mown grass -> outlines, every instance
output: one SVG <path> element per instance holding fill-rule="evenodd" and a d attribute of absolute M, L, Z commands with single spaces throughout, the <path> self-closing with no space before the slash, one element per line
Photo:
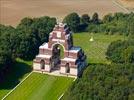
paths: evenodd
<path fill-rule="evenodd" d="M 6 98 L 6 100 L 57 100 L 66 90 L 73 81 L 75 79 L 66 77 L 52 76 L 48 75 L 39 73 L 32 73 L 30 77 L 23 82 L 19 87 Z"/>
<path fill-rule="evenodd" d="M 120 35 L 112 35 L 98 34 L 100 33 L 96 34 L 92 34 L 94 35 L 87 33 L 75 33 L 77 34 L 73 34 L 74 38 L 74 45 L 82 47 L 82 48 L 84 51 L 87 57 L 87 61 L 90 63 L 105 63 L 109 64 L 111 62 L 107 60 L 106 57 L 105 53 L 109 44 L 113 41 L 119 40 L 123 40 L 124 38 L 124 36 Z M 90 39 L 92 35 L 94 40 L 94 41 L 91 42 Z M 126 37 L 125 37 L 126 39 L 128 38 Z"/>

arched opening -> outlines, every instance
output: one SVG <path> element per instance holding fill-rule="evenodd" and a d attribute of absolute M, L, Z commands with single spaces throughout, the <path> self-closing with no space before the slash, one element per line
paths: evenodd
<path fill-rule="evenodd" d="M 57 70 L 61 68 L 60 67 L 61 59 L 64 58 L 64 47 L 60 44 L 56 44 L 52 46 L 52 54 L 51 63 L 51 67 L 53 70 Z"/>
<path fill-rule="evenodd" d="M 70 69 L 69 64 L 68 62 L 65 66 L 66 71 L 65 69 L 66 74 L 67 73 L 70 73 Z"/>
<path fill-rule="evenodd" d="M 40 64 L 40 68 L 43 69 L 45 69 L 45 61 L 43 60 L 41 60 Z"/>

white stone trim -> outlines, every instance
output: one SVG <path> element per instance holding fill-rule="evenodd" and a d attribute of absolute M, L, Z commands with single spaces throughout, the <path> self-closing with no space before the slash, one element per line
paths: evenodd
<path fill-rule="evenodd" d="M 60 72 L 61 73 L 65 73 L 65 69 L 66 71 L 65 67 L 62 67 L 61 65 Z"/>
<path fill-rule="evenodd" d="M 60 100 L 61 100 L 62 96 L 63 98 L 64 93 L 62 93 L 62 95 L 57 99 Z"/>
<path fill-rule="evenodd" d="M 33 65 L 33 69 L 38 70 L 42 69 L 41 68 L 41 64 L 39 63 L 35 63 L 34 61 Z"/>
<path fill-rule="evenodd" d="M 48 72 L 51 70 L 50 65 L 45 65 L 45 71 L 49 71 Z"/>
<path fill-rule="evenodd" d="M 48 55 L 40 54 L 35 57 L 47 58 L 51 58 L 51 55 Z"/>
<path fill-rule="evenodd" d="M 79 47 L 73 47 L 68 51 L 71 52 L 75 52 L 76 53 L 80 51 L 82 49 Z"/>
<path fill-rule="evenodd" d="M 60 59 L 62 60 L 75 62 L 76 60 L 77 59 L 70 58 L 64 57 L 66 58 Z"/>
<path fill-rule="evenodd" d="M 64 44 L 65 40 L 57 39 L 52 39 L 52 41 L 56 42 L 54 41 L 59 42 L 63 42 Z"/>
<path fill-rule="evenodd" d="M 46 48 L 48 48 L 48 43 L 43 43 L 39 48 L 41 49 Z"/>
<path fill-rule="evenodd" d="M 57 32 L 57 37 L 60 38 L 61 38 L 61 31 Z"/>
<path fill-rule="evenodd" d="M 73 75 L 77 76 L 78 73 L 77 68 L 70 68 L 70 74 Z"/>

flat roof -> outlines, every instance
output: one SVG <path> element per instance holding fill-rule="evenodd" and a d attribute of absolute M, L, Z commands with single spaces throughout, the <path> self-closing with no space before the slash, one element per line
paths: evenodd
<path fill-rule="evenodd" d="M 44 43 L 38 48 L 48 48 L 48 43 Z"/>
<path fill-rule="evenodd" d="M 50 58 L 51 56 L 52 55 L 48 55 L 40 54 L 35 57 L 47 58 Z"/>
<path fill-rule="evenodd" d="M 73 58 L 69 58 L 65 57 L 65 58 L 61 60 L 71 61 L 75 61 L 77 60 Z"/>
<path fill-rule="evenodd" d="M 73 47 L 68 51 L 73 52 L 79 52 L 81 49 L 81 47 L 74 47 L 76 46 Z"/>

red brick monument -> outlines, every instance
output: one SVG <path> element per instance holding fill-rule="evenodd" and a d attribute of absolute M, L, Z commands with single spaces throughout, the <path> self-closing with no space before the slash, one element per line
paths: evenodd
<path fill-rule="evenodd" d="M 67 74 L 77 76 L 80 74 L 86 65 L 86 57 L 83 51 L 80 47 L 73 46 L 73 39 L 72 34 L 70 30 L 67 26 L 66 24 L 60 23 L 57 26 L 56 24 L 52 32 L 50 33 L 49 38 L 49 42 L 47 43 L 43 43 L 39 48 L 39 53 L 36 57 L 33 62 L 33 69 L 36 71 L 46 72 L 50 72 L 50 73 L 55 70 L 59 70 L 59 73 L 62 74 Z M 60 56 L 60 51 L 59 45 L 63 47 L 64 51 L 64 56 L 62 59 Z"/>

